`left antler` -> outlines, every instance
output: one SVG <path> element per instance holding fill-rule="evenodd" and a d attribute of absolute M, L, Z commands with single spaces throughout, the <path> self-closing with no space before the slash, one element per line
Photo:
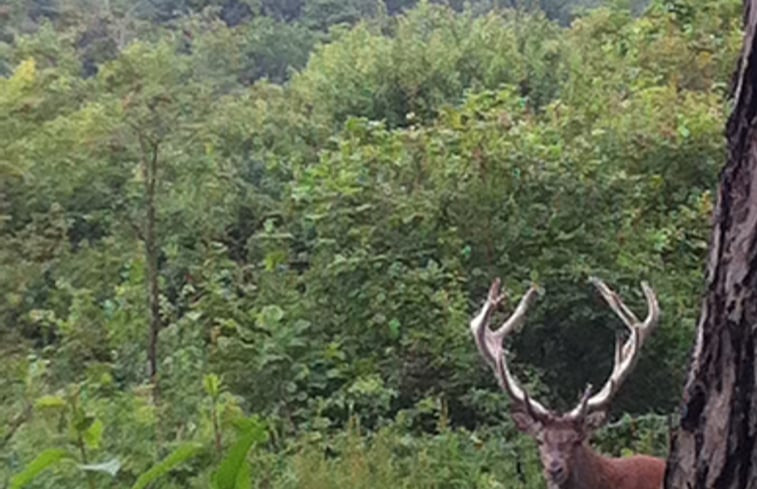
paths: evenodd
<path fill-rule="evenodd" d="M 655 293 L 646 282 L 642 282 L 641 286 L 647 302 L 648 312 L 646 319 L 641 323 L 633 313 L 622 301 L 618 295 L 614 292 L 600 279 L 593 277 L 589 280 L 595 285 L 612 310 L 619 316 L 630 332 L 628 339 L 623 344 L 619 338 L 616 344 L 614 365 L 610 376 L 600 391 L 589 397 L 588 389 L 578 405 L 567 416 L 579 419 L 590 412 L 606 410 L 615 395 L 624 381 L 635 366 L 643 344 L 659 322 L 659 306 Z"/>

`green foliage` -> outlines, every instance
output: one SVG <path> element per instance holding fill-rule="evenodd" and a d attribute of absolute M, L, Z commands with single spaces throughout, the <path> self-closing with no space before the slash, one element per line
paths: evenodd
<path fill-rule="evenodd" d="M 26 486 L 44 471 L 66 461 L 70 461 L 76 458 L 69 451 L 60 449 L 47 449 L 42 452 L 24 468 L 24 470 L 11 478 L 10 483 L 10 489 L 19 489 Z M 120 461 L 113 459 L 109 461 L 97 464 L 78 464 L 77 467 L 85 472 L 104 473 L 112 477 L 115 477 L 120 467 Z"/>
<path fill-rule="evenodd" d="M 272 487 L 295 488 L 313 488 L 350 487 L 378 489 L 389 488 L 457 488 L 470 487 L 499 488 L 503 487 L 530 488 L 545 487 L 534 441 L 516 435 L 510 426 L 500 429 L 471 432 L 464 429 L 440 429 L 438 433 L 411 437 L 404 430 L 401 422 L 387 426 L 368 436 L 353 419 L 346 429 L 327 439 L 312 439 L 300 441 L 296 452 L 282 464 L 275 466 L 263 465 L 270 472 Z M 596 443 L 602 446 L 624 446 L 632 449 L 644 449 L 646 453 L 663 455 L 667 449 L 666 430 L 660 429 L 660 418 L 650 417 L 639 423 L 627 420 L 602 430 L 596 437 Z M 651 437 L 664 442 L 647 445 L 643 440 Z M 635 432 L 626 427 L 637 424 Z"/>
<path fill-rule="evenodd" d="M 302 19 L 303 23 L 311 28 L 321 30 L 325 30 L 334 25 L 343 24 L 354 24 L 360 20 L 375 17 L 382 11 L 384 7 L 382 2 L 375 0 L 308 0 L 304 5 L 302 13 Z"/>
<path fill-rule="evenodd" d="M 43 451 L 28 464 L 23 471 L 17 474 L 11 479 L 10 484 L 11 489 L 19 489 L 25 486 L 42 472 L 52 466 L 71 456 L 66 450 L 58 449 L 48 449 Z"/>
<path fill-rule="evenodd" d="M 186 442 L 177 447 L 167 456 L 151 468 L 140 475 L 132 487 L 132 489 L 143 489 L 157 479 L 167 474 L 176 467 L 199 454 L 203 446 L 195 442 Z"/>
<path fill-rule="evenodd" d="M 635 311 L 644 307 L 637 281 L 649 280 L 659 295 L 664 317 L 614 408 L 629 414 L 596 435 L 603 453 L 666 452 L 665 414 L 675 408 L 695 324 L 715 181 L 722 160 L 726 86 L 740 42 L 740 8 L 737 0 L 653 1 L 641 17 L 617 5 L 588 11 L 566 28 L 529 9 L 491 10 L 504 2 L 475 2 L 460 11 L 427 2 L 336 2 L 154 2 L 154 10 L 114 0 L 105 7 L 63 0 L 12 4 L 8 18 L 40 20 L 3 24 L 0 85 L 0 327 L 4 373 L 0 386 L 0 480 L 12 487 L 407 487 L 542 487 L 535 448 L 508 423 L 506 401 L 475 353 L 466 325 L 494 276 L 502 276 L 513 301 L 534 280 L 547 290 L 510 349 L 519 374 L 533 394 L 558 409 L 573 403 L 587 380 L 598 386 L 610 369 L 613 338 L 622 328 L 586 282 L 594 274 L 612 283 Z M 152 277 L 158 293 L 157 379 L 146 374 L 150 314 L 145 296 Z M 151 249 L 145 235 L 150 214 L 156 227 Z"/>
<path fill-rule="evenodd" d="M 446 104 L 458 104 L 468 89 L 496 88 L 503 84 L 519 85 L 521 94 L 537 107 L 552 99 L 564 72 L 561 65 L 564 56 L 558 28 L 539 15 L 531 16 L 515 11 L 478 17 L 469 12 L 453 16 L 448 9 L 422 3 L 419 7 L 397 18 L 388 36 L 365 23 L 345 33 L 335 42 L 316 49 L 306 69 L 293 80 L 293 90 L 317 113 L 340 123 L 350 116 L 363 116 L 373 120 L 386 120 L 390 126 L 405 126 L 419 120 L 426 123 Z"/>
<path fill-rule="evenodd" d="M 256 418 L 244 419 L 238 421 L 238 439 L 230 448 L 228 453 L 212 477 L 212 488 L 217 489 L 240 489 L 249 488 L 251 479 L 250 466 L 247 460 L 247 454 L 252 446 L 266 441 L 267 435 L 264 425 Z"/>

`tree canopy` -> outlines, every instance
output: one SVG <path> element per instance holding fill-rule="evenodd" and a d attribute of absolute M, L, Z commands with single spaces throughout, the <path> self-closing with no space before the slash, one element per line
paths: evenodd
<path fill-rule="evenodd" d="M 715 179 L 725 154 L 723 135 L 729 77 L 740 47 L 740 3 L 736 0 L 653 0 L 645 9 L 627 2 L 576 10 L 577 2 L 456 2 L 290 0 L 162 1 L 13 0 L 0 8 L 0 346 L 5 374 L 0 383 L 0 479 L 11 487 L 302 487 L 538 487 L 538 462 L 506 418 L 506 403 L 478 359 L 466 325 L 494 276 L 502 276 L 513 301 L 534 281 L 547 290 L 512 349 L 520 378 L 555 406 L 571 404 L 588 380 L 599 385 L 611 367 L 614 335 L 623 329 L 586 281 L 596 274 L 622 292 L 632 307 L 644 307 L 637 282 L 647 279 L 659 294 L 663 320 L 616 405 L 617 413 L 632 413 L 598 435 L 604 450 L 667 450 L 665 417 L 677 405 L 696 320 Z M 150 320 L 158 321 L 155 382 L 147 374 Z M 151 271 L 155 271 L 155 311 L 147 297 Z M 154 247 L 147 245 L 150 219 L 154 225 Z"/>

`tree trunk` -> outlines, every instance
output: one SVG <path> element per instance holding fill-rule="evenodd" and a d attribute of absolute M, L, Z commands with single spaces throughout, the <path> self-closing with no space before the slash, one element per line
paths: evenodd
<path fill-rule="evenodd" d="M 148 367 L 150 380 L 153 386 L 153 398 L 157 404 L 158 392 L 158 360 L 157 353 L 158 337 L 161 324 L 160 317 L 159 292 L 158 248 L 156 232 L 156 205 L 155 201 L 156 193 L 158 153 L 158 144 L 154 142 L 147 142 L 140 136 L 143 161 L 142 166 L 146 206 L 144 238 L 147 272 L 149 320 L 148 355 Z"/>
<path fill-rule="evenodd" d="M 689 375 L 685 386 L 680 425 L 672 438 L 665 483 L 667 489 L 716 489 L 757 488 L 757 401 L 755 352 L 757 328 L 757 133 L 753 125 L 757 114 L 757 47 L 754 42 L 757 25 L 757 0 L 745 0 L 745 38 L 732 93 L 734 108 L 727 124 L 728 159 L 720 177 L 707 267 L 706 288 Z"/>

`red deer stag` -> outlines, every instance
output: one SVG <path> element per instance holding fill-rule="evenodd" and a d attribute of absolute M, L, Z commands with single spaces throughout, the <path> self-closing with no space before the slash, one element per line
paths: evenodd
<path fill-rule="evenodd" d="M 543 470 L 549 489 L 661 489 L 665 468 L 665 460 L 643 455 L 638 455 L 625 458 L 611 458 L 598 454 L 588 444 L 589 434 L 604 422 L 610 402 L 636 363 L 642 345 L 658 322 L 659 308 L 654 291 L 645 283 L 641 283 L 649 310 L 647 318 L 642 322 L 626 307 L 619 297 L 600 280 L 592 278 L 592 282 L 612 309 L 629 329 L 630 334 L 624 344 L 619 339 L 616 345 L 614 366 L 607 382 L 596 394 L 591 395 L 591 385 L 587 387 L 577 406 L 568 413 L 561 414 L 550 411 L 537 401 L 531 398 L 511 374 L 503 348 L 504 339 L 522 326 L 528 308 L 540 293 L 533 285 L 521 300 L 514 312 L 496 331 L 489 328 L 492 313 L 504 298 L 500 293 L 500 280 L 496 279 L 491 286 L 486 302 L 480 312 L 469 324 L 480 353 L 492 368 L 499 383 L 512 400 L 511 413 L 517 427 L 535 439 L 538 445 Z"/>

